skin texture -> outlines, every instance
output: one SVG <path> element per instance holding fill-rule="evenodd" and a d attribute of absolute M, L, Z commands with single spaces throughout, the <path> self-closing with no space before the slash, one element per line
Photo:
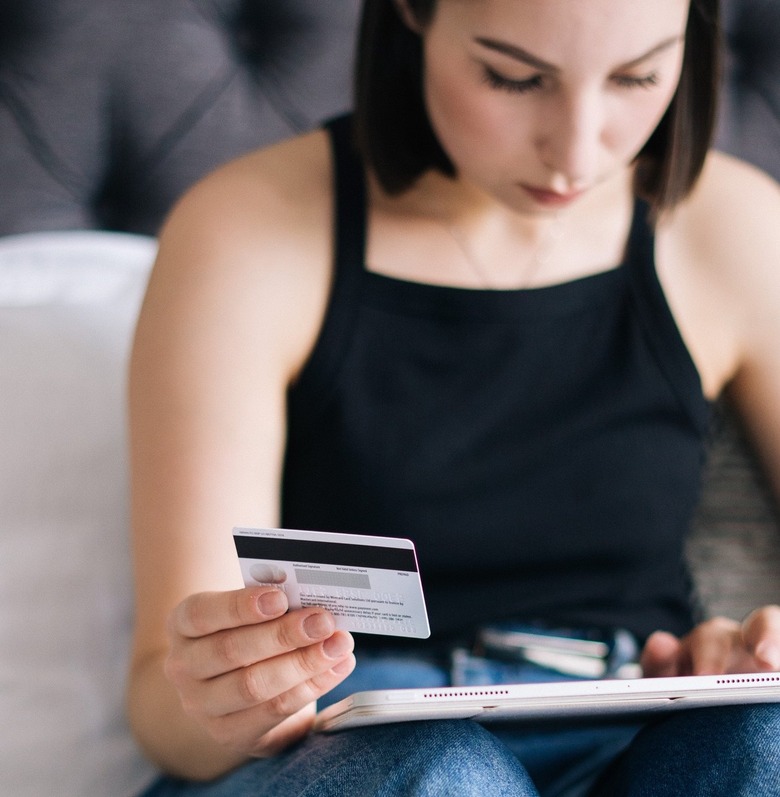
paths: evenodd
<path fill-rule="evenodd" d="M 682 58 L 687 2 L 660 0 L 655 16 L 628 27 L 623 16 L 595 4 L 569 3 L 563 16 L 558 4 L 537 0 L 520 3 L 505 0 L 501 2 L 454 2 L 441 5 L 425 38 L 425 96 L 433 128 L 461 176 L 515 212 L 535 214 L 540 210 L 525 189 L 532 187 L 564 194 L 591 189 L 621 175 L 660 121 L 677 86 Z"/>
<path fill-rule="evenodd" d="M 285 396 L 313 348 L 326 310 L 331 280 L 331 158 L 325 135 L 320 130 L 237 160 L 206 178 L 183 197 L 165 226 L 133 348 L 130 389 L 133 538 L 137 601 L 128 703 L 133 730 L 152 758 L 167 771 L 193 779 L 211 779 L 252 756 L 274 755 L 310 729 L 315 700 L 345 678 L 355 665 L 352 637 L 334 629 L 332 616 L 316 608 L 287 612 L 283 594 L 272 587 L 243 588 L 231 536 L 234 525 L 277 525 L 285 429 Z M 426 62 L 425 92 L 433 123 L 459 174 L 455 180 L 430 172 L 401 196 L 388 196 L 370 179 L 368 268 L 393 277 L 436 284 L 481 287 L 445 226 L 456 224 L 474 257 L 488 264 L 528 263 L 554 218 L 563 229 L 543 265 L 530 276 L 518 268 L 490 271 L 491 284 L 503 288 L 554 284 L 614 267 L 620 260 L 631 217 L 631 161 L 666 107 L 676 85 L 688 0 L 442 0 L 430 25 L 422 30 L 407 12 L 407 21 L 424 39 Z M 657 272 L 709 398 L 728 390 L 745 416 L 780 495 L 780 312 L 780 271 L 777 266 L 780 193 L 775 182 L 733 159 L 712 153 L 691 196 L 658 221 Z M 744 619 L 712 619 L 681 640 L 661 631 L 649 638 L 641 660 L 648 675 L 778 669 L 780 665 L 780 607 L 763 607 Z"/>

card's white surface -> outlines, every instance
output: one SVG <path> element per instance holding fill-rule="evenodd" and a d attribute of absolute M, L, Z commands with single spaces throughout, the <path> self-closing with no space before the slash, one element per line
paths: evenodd
<path fill-rule="evenodd" d="M 780 702 L 780 673 L 749 674 L 628 679 L 613 679 L 465 687 L 382 690 L 356 693 L 318 713 L 315 728 L 320 731 L 333 731 L 369 725 L 427 719 L 469 718 L 482 722 L 502 720 L 536 721 L 562 718 L 641 715 L 723 704 Z"/>
<path fill-rule="evenodd" d="M 318 606 L 328 609 L 335 616 L 337 627 L 348 631 L 409 637 L 428 638 L 430 631 L 414 545 L 407 539 L 303 530 L 234 528 L 233 532 L 244 582 L 247 586 L 274 585 L 286 593 L 291 608 Z"/>

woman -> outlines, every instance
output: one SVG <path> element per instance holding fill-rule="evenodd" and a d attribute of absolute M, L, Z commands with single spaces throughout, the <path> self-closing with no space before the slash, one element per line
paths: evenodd
<path fill-rule="evenodd" d="M 172 775 L 155 792 L 162 795 L 415 794 L 769 794 L 780 790 L 778 712 L 773 706 L 694 711 L 645 727 L 486 730 L 468 722 L 416 723 L 327 736 L 309 734 L 315 705 L 357 689 L 469 681 L 469 671 L 496 663 L 464 650 L 487 623 L 510 620 L 636 640 L 645 675 L 780 670 L 780 608 L 759 608 L 744 621 L 718 619 L 696 624 L 682 561 L 683 537 L 696 501 L 711 401 L 727 388 L 760 442 L 773 480 L 780 486 L 780 371 L 775 343 L 780 337 L 776 184 L 744 164 L 708 151 L 716 82 L 717 2 L 708 0 L 373 0 L 364 10 L 355 117 L 241 159 L 210 176 L 184 198 L 167 222 L 138 330 L 132 365 L 131 404 L 137 615 L 129 699 L 131 722 L 151 757 Z M 241 525 L 326 529 L 413 537 L 417 545 L 434 636 L 419 645 L 337 631 L 327 611 L 290 611 L 278 589 L 242 587 L 230 530 Z M 507 679 L 555 677 L 522 665 L 504 672 Z"/>

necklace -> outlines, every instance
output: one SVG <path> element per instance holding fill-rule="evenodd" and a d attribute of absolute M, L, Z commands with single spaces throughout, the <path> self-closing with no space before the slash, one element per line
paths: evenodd
<path fill-rule="evenodd" d="M 551 261 L 555 245 L 562 237 L 563 227 L 563 217 L 559 214 L 553 218 L 543 236 L 532 253 L 528 261 L 520 272 L 523 281 L 516 287 L 521 288 L 527 287 L 539 271 Z M 490 277 L 489 272 L 474 254 L 465 237 L 461 228 L 454 224 L 438 219 L 437 221 L 442 225 L 457 246 L 470 270 L 478 279 L 481 287 L 487 289 L 499 289 Z"/>

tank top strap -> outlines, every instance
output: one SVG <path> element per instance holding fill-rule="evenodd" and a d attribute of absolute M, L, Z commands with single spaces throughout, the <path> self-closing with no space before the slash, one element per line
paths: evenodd
<path fill-rule="evenodd" d="M 655 259 L 655 233 L 651 222 L 649 205 L 641 199 L 636 199 L 633 218 L 626 252 L 625 263 L 629 288 L 638 319 L 651 351 L 671 387 L 699 432 L 705 435 L 710 427 L 711 405 L 703 395 L 700 375 L 680 332 L 657 274 Z"/>
<path fill-rule="evenodd" d="M 343 115 L 330 120 L 324 125 L 330 136 L 333 155 L 335 212 L 334 227 L 335 242 L 334 253 L 338 279 L 347 277 L 347 272 L 364 271 L 366 235 L 366 190 L 364 173 L 362 163 L 355 150 L 352 133 L 351 116 Z"/>
<path fill-rule="evenodd" d="M 346 115 L 328 120 L 323 126 L 330 138 L 333 181 L 333 246 L 332 255 L 333 279 L 326 312 L 317 342 L 297 381 L 288 392 L 289 411 L 304 419 L 297 424 L 297 434 L 304 434 L 317 423 L 319 416 L 307 403 L 307 396 L 317 395 L 324 403 L 346 351 L 359 313 L 362 278 L 365 274 L 366 208 L 366 194 L 362 163 L 353 146 L 350 117 Z"/>

